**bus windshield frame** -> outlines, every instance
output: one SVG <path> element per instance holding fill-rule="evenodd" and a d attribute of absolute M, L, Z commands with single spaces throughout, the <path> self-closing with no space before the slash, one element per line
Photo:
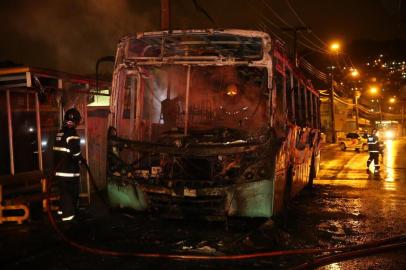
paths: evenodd
<path fill-rule="evenodd" d="M 141 36 L 133 37 L 128 37 L 127 56 L 128 59 L 157 58 L 182 59 L 194 60 L 203 59 L 232 59 L 236 61 L 257 61 L 262 59 L 264 54 L 264 40 L 263 36 L 247 35 L 243 32 L 238 35 L 232 33 L 222 32 L 189 32 L 185 33 L 181 32 L 173 33 L 160 32 L 158 33 L 148 33 Z"/>

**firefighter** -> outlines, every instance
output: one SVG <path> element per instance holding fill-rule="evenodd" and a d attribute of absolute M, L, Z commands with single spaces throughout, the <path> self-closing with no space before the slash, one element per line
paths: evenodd
<path fill-rule="evenodd" d="M 58 184 L 60 192 L 60 211 L 57 213 L 62 216 L 62 221 L 69 221 L 74 219 L 79 196 L 80 174 L 80 164 L 83 160 L 80 149 L 80 138 L 76 131 L 76 126 L 81 122 L 81 116 L 78 110 L 74 108 L 67 110 L 64 116 L 64 123 L 62 129 L 57 133 L 53 149 L 54 153 L 56 167 L 55 172 L 55 179 Z"/>
<path fill-rule="evenodd" d="M 379 173 L 379 168 L 380 168 L 379 164 L 379 160 L 380 144 L 378 136 L 376 135 L 377 131 L 376 129 L 373 129 L 371 135 L 367 137 L 368 144 L 369 158 L 367 161 L 367 173 L 370 173 L 369 168 L 370 165 L 373 160 L 374 162 L 374 173 L 377 174 Z"/>

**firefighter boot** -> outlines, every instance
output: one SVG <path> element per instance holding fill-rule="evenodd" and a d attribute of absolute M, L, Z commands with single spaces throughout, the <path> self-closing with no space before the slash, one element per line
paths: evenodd
<path fill-rule="evenodd" d="M 380 165 L 379 167 L 379 165 L 375 165 L 374 172 L 375 175 L 379 174 Z"/>
<path fill-rule="evenodd" d="M 366 173 L 369 174 L 371 173 L 369 169 L 369 167 L 371 163 L 371 162 L 368 158 L 367 162 L 366 166 L 367 165 L 366 169 Z"/>

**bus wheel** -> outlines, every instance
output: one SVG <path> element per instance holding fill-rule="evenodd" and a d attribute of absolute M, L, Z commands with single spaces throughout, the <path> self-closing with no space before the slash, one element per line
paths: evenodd
<path fill-rule="evenodd" d="M 293 168 L 291 167 L 289 167 L 286 174 L 286 182 L 283 195 L 282 215 L 283 221 L 284 226 L 286 226 L 288 222 L 288 207 L 290 203 L 291 198 L 291 194 L 293 179 Z"/>
<path fill-rule="evenodd" d="M 283 208 L 286 208 L 288 205 L 290 201 L 292 187 L 293 179 L 293 168 L 291 167 L 289 167 L 286 174 L 286 182 L 284 191 L 283 202 Z"/>
<path fill-rule="evenodd" d="M 307 188 L 312 189 L 315 176 L 316 176 L 316 170 L 315 165 L 314 156 L 313 154 L 310 167 L 309 178 L 307 186 Z"/>
<path fill-rule="evenodd" d="M 362 146 L 362 150 L 364 151 L 368 151 L 368 145 L 364 143 Z"/>

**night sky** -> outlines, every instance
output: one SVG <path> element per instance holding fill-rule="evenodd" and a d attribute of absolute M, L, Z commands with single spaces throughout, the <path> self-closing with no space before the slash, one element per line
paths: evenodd
<path fill-rule="evenodd" d="M 18 1 L 2 1 L 0 3 L 0 16 L 2 20 L 0 27 L 1 40 L 0 45 L 0 61 L 8 60 L 17 63 L 86 75 L 94 73 L 95 62 L 101 56 L 114 55 L 116 43 L 122 35 L 145 31 L 160 30 L 160 0 L 98 0 L 70 1 L 66 0 Z M 306 41 L 310 46 L 324 48 L 318 37 L 326 43 L 332 39 L 340 39 L 347 45 L 359 40 L 381 41 L 399 39 L 406 39 L 405 8 L 405 0 L 297 0 L 197 0 L 197 4 L 208 12 L 214 23 L 202 12 L 197 8 L 192 0 L 172 0 L 172 29 L 201 28 L 231 28 L 258 29 L 267 27 L 288 41 L 290 39 L 276 27 L 301 26 L 300 20 L 313 29 L 312 34 L 306 33 L 302 34 L 311 41 Z M 297 18 L 289 7 L 289 2 L 301 19 Z M 273 12 L 279 14 L 281 21 Z"/>

